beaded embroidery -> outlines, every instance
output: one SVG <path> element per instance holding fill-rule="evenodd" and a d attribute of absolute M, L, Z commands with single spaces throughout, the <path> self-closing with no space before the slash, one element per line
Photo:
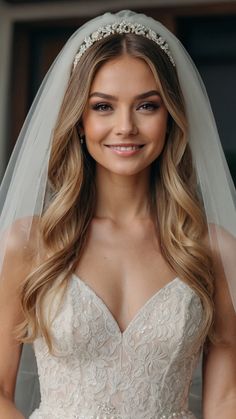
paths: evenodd
<path fill-rule="evenodd" d="M 114 414 L 116 413 L 110 411 L 106 411 L 106 403 L 103 404 L 104 409 L 104 413 L 98 412 L 100 413 L 87 417 L 79 415 L 75 415 L 74 414 L 73 419 L 121 419 L 123 418 L 119 415 Z M 190 419 L 190 418 L 194 419 L 194 417 L 190 411 L 188 410 L 184 410 L 179 412 L 174 412 L 170 414 L 161 416 L 160 419 L 173 419 L 177 418 L 182 419 Z"/>
<path fill-rule="evenodd" d="M 98 404 L 99 411 L 100 413 L 104 413 L 108 415 L 109 418 L 111 416 L 109 415 L 114 415 L 116 413 L 116 409 L 115 407 L 104 402 L 102 402 Z"/>
<path fill-rule="evenodd" d="M 191 415 L 192 418 L 192 415 L 190 411 L 188 410 L 183 410 L 179 412 L 173 412 L 170 414 L 165 415 L 165 414 L 161 416 L 161 418 L 159 419 L 172 419 L 177 418 L 186 419 L 184 418 L 189 419 Z"/>
<path fill-rule="evenodd" d="M 85 38 L 80 47 L 79 50 L 74 59 L 73 66 L 73 71 L 81 57 L 87 49 L 97 41 L 106 37 L 113 34 L 118 33 L 120 34 L 125 33 L 132 33 L 144 36 L 149 39 L 155 42 L 168 56 L 171 63 L 175 68 L 175 62 L 173 58 L 169 49 L 168 43 L 159 35 L 155 32 L 149 28 L 143 25 L 136 23 L 129 22 L 124 20 L 120 22 L 107 25 L 103 27 L 100 27 L 88 37 Z"/>
<path fill-rule="evenodd" d="M 106 410 L 107 404 L 105 403 L 101 403 L 103 414 L 99 409 L 99 413 L 85 418 L 84 416 L 79 415 L 75 415 L 74 414 L 73 419 L 122 419 L 120 415 L 118 415 L 112 411 L 110 411 Z M 188 410 L 183 410 L 178 412 L 174 412 L 170 414 L 164 415 L 161 416 L 160 419 L 173 419 L 177 418 L 182 419 L 190 419 L 190 418 L 194 419 L 194 417 L 190 411 Z"/>
<path fill-rule="evenodd" d="M 73 274 L 64 301 L 53 323 L 52 330 L 57 349 L 61 352 L 61 356 L 51 356 L 45 342 L 41 337 L 35 340 L 34 347 L 37 360 L 41 394 L 41 406 L 31 414 L 29 419 L 172 419 L 194 419 L 195 417 L 191 412 L 184 410 L 188 403 L 189 388 L 194 369 L 198 360 L 201 343 L 199 336 L 203 323 L 203 311 L 200 298 L 190 287 L 178 278 L 167 285 L 155 294 L 138 313 L 122 337 L 116 321 L 104 303 L 88 285 Z M 58 300 L 54 299 L 51 314 L 58 306 Z"/>

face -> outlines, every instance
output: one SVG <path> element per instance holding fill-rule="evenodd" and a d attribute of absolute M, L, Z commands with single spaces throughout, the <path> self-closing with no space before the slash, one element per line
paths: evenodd
<path fill-rule="evenodd" d="M 125 55 L 107 62 L 98 70 L 91 86 L 89 99 L 82 117 L 82 126 L 88 151 L 97 163 L 97 168 L 102 168 L 120 175 L 134 175 L 149 168 L 151 163 L 159 156 L 165 143 L 168 113 L 159 92 L 159 88 L 149 66 L 144 60 Z"/>

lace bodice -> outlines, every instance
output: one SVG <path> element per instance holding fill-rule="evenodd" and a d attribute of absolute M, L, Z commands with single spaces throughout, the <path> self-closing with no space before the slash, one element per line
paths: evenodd
<path fill-rule="evenodd" d="M 138 312 L 123 333 L 121 331 L 115 319 L 103 301 L 84 281 L 73 275 L 60 310 L 52 325 L 52 330 L 60 356 L 50 355 L 43 339 L 39 336 L 34 343 L 34 349 L 37 361 L 41 393 L 41 405 L 31 414 L 30 419 L 134 419 L 195 418 L 188 409 L 188 394 L 193 372 L 197 362 L 202 341 L 198 338 L 201 331 L 203 311 L 200 299 L 192 289 L 177 277 L 152 296 Z"/>

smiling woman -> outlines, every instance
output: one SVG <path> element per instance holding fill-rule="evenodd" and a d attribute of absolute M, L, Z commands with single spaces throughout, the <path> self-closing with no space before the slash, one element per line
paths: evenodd
<path fill-rule="evenodd" d="M 0 410 L 6 418 L 23 418 L 12 402 L 22 343 L 33 343 L 39 373 L 41 396 L 40 406 L 32 412 L 30 419 L 138 419 L 195 418 L 188 406 L 189 387 L 201 350 L 205 347 L 203 419 L 233 419 L 236 406 L 236 367 L 234 357 L 236 342 L 234 302 L 236 307 L 235 277 L 236 221 L 234 202 L 235 193 L 219 143 L 213 116 L 203 85 L 194 66 L 178 40 L 159 23 L 146 16 L 129 11 L 122 11 L 115 14 L 108 13 L 89 22 L 76 32 L 63 49 L 46 78 L 23 129 L 1 190 L 3 209 L 1 219 L 0 333 L 3 343 L 0 349 Z"/>
<path fill-rule="evenodd" d="M 150 170 L 150 165 L 160 154 L 165 143 L 168 112 L 159 93 L 156 80 L 149 66 L 143 59 L 133 57 L 126 53 L 115 59 L 107 61 L 98 71 L 92 83 L 90 96 L 82 118 L 82 129 L 81 134 L 85 134 L 87 150 L 97 163 L 97 171 L 106 169 L 105 173 L 110 177 L 110 173 L 122 175 L 134 175 L 146 169 Z M 123 160 L 117 157 L 130 157 L 134 157 Z M 148 170 L 146 170 L 146 176 L 149 177 Z M 104 181 L 100 175 L 100 182 Z"/>

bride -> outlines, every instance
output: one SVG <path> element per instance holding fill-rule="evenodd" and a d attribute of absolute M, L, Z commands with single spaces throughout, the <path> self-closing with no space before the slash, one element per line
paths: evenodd
<path fill-rule="evenodd" d="M 115 14 L 108 13 L 89 22 L 79 29 L 68 42 L 50 70 L 34 103 L 19 139 L 2 186 L 1 246 L 0 317 L 2 344 L 0 350 L 0 412 L 3 419 L 24 418 L 14 404 L 15 385 L 23 343 L 33 342 L 40 383 L 41 403 L 32 413 L 30 419 L 85 419 L 94 418 L 133 419 L 195 418 L 188 406 L 189 387 L 200 353 L 204 348 L 203 419 L 234 419 L 236 409 L 236 347 L 234 262 L 236 225 L 235 208 L 232 204 L 235 194 L 220 145 L 207 97 L 197 71 L 180 43 L 161 24 L 146 16 L 129 11 L 122 11 Z"/>

